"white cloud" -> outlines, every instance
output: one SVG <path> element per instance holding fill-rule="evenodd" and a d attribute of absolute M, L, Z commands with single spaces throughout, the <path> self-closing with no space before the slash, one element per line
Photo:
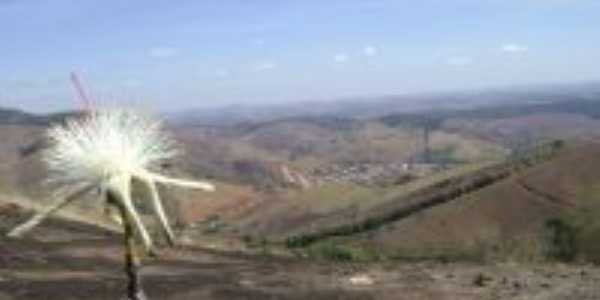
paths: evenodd
<path fill-rule="evenodd" d="M 262 71 L 271 70 L 277 68 L 277 64 L 275 62 L 271 61 L 261 61 L 263 62 L 256 63 L 254 66 L 254 71 Z"/>
<path fill-rule="evenodd" d="M 473 59 L 471 57 L 463 56 L 455 56 L 457 57 L 452 57 L 447 59 L 446 62 L 448 65 L 455 66 L 464 66 L 469 65 L 473 63 Z"/>
<path fill-rule="evenodd" d="M 348 61 L 349 60 L 349 56 L 345 53 L 339 53 L 335 55 L 334 58 L 333 58 L 336 63 L 344 63 Z"/>
<path fill-rule="evenodd" d="M 378 50 L 375 46 L 369 45 L 363 49 L 363 51 L 364 55 L 368 57 L 373 57 L 377 55 L 378 54 Z"/>
<path fill-rule="evenodd" d="M 225 68 L 220 68 L 215 71 L 215 75 L 219 78 L 228 78 L 231 74 L 230 70 Z"/>
<path fill-rule="evenodd" d="M 156 58 L 166 58 L 173 57 L 179 55 L 179 49 L 171 47 L 164 46 L 160 46 L 158 47 L 154 47 L 149 50 L 149 56 Z"/>
<path fill-rule="evenodd" d="M 509 44 L 502 45 L 501 50 L 503 52 L 513 54 L 523 53 L 528 51 L 529 50 L 528 47 L 521 45 L 511 43 Z"/>

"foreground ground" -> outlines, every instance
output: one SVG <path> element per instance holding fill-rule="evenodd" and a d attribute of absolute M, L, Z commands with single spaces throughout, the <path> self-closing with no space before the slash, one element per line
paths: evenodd
<path fill-rule="evenodd" d="M 142 272 L 147 293 L 150 299 L 329 299 L 512 299 L 600 299 L 600 268 L 589 266 L 543 265 L 539 266 L 420 263 L 342 264 L 309 262 L 301 260 L 250 256 L 239 253 L 224 253 L 194 248 L 180 248 L 164 252 L 159 259 L 148 261 Z M 54 300 L 85 299 L 121 299 L 125 288 L 122 271 L 119 236 L 77 223 L 55 220 L 51 220 L 22 240 L 0 239 L 0 300 L 17 300 L 39 299 Z M 26 217 L 18 207 L 8 204 L 0 204 L 0 232 L 3 236 L 7 229 Z"/>

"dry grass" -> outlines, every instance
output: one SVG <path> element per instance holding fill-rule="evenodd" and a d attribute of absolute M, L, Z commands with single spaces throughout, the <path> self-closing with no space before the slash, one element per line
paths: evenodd
<path fill-rule="evenodd" d="M 544 252 L 547 246 L 543 238 L 545 222 L 552 218 L 567 216 L 574 220 L 579 220 L 572 225 L 582 229 L 581 240 L 576 241 L 589 253 L 597 252 L 597 238 L 589 239 L 592 234 L 596 236 L 600 227 L 593 217 L 588 217 L 599 210 L 591 204 L 596 203 L 599 187 L 597 174 L 600 169 L 600 146 L 585 144 L 568 149 L 552 160 L 527 170 L 523 173 L 453 201 L 432 208 L 403 220 L 389 224 L 376 231 L 339 240 L 337 244 L 380 249 L 385 252 L 424 253 L 433 249 L 462 253 L 485 253 L 485 257 L 493 259 L 524 262 L 538 261 L 546 259 Z M 585 223 L 583 211 L 587 211 L 587 219 L 593 221 Z"/>
<path fill-rule="evenodd" d="M 90 208 L 73 205 L 56 212 L 55 214 L 58 218 L 70 221 L 96 226 L 103 229 L 115 232 L 121 232 L 121 227 L 104 217 L 104 216 L 99 209 L 90 210 Z M 34 201 L 23 196 L 13 195 L 5 195 L 0 195 L 0 203 L 4 204 L 8 204 L 12 203 L 17 205 L 28 211 L 37 212 L 44 210 L 47 206 L 39 201 Z"/>

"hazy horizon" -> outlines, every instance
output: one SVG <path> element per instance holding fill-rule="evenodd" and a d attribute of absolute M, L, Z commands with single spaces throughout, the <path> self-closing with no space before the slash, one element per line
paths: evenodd
<path fill-rule="evenodd" d="M 352 97 L 478 90 L 498 87 L 594 81 L 600 79 L 600 42 L 592 38 L 600 33 L 600 20 L 596 17 L 600 3 L 592 1 L 540 0 L 460 0 L 452 1 L 428 0 L 419 2 L 382 0 L 364 1 L 255 1 L 251 3 L 239 1 L 180 1 L 175 4 L 165 1 L 33 1 L 0 0 L 0 33 L 4 42 L 0 50 L 0 106 L 14 107 L 35 112 L 45 112 L 78 108 L 69 79 L 70 71 L 78 71 L 94 98 L 140 103 L 158 110 L 174 111 L 190 107 L 223 106 L 235 103 L 283 103 L 287 101 L 338 99 Z"/>

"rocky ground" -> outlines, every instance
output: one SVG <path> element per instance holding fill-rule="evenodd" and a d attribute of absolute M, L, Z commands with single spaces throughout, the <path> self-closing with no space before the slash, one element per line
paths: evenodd
<path fill-rule="evenodd" d="M 362 300 L 375 299 L 461 299 L 600 299 L 600 268 L 591 266 L 543 265 L 528 266 L 504 264 L 492 265 L 421 263 L 340 264 L 311 262 L 293 259 L 253 256 L 240 253 L 225 253 L 204 249 L 187 247 L 164 251 L 158 259 L 147 260 L 143 269 L 144 285 L 149 299 L 312 299 L 358 299 Z M 58 300 L 81 299 L 123 299 L 125 284 L 122 269 L 122 254 L 118 235 L 86 225 L 51 219 L 22 240 L 0 238 L 0 300 L 22 300 L 35 299 Z M 0 203 L 0 233 L 3 237 L 6 231 L 27 216 L 19 207 Z"/>

